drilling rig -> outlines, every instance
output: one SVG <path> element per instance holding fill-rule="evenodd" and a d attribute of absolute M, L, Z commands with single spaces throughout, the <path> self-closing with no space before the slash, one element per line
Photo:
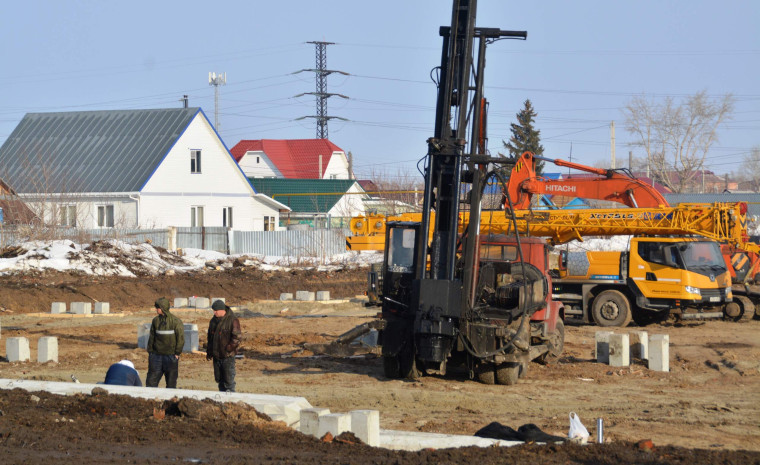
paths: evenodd
<path fill-rule="evenodd" d="M 527 32 L 475 27 L 477 0 L 453 0 L 451 27 L 440 27 L 443 44 L 437 84 L 438 88 L 434 136 L 427 140 L 428 152 L 425 158 L 423 212 L 420 221 L 387 222 L 385 230 L 385 247 L 382 271 L 382 328 L 379 332 L 385 376 L 392 378 L 415 378 L 424 374 L 445 374 L 448 367 L 463 367 L 469 376 L 488 384 L 513 384 L 524 374 L 529 362 L 536 359 L 550 361 L 561 353 L 564 341 L 561 304 L 551 299 L 551 280 L 546 269 L 548 248 L 542 239 L 521 238 L 516 234 L 495 238 L 480 232 L 483 191 L 489 179 L 502 177 L 513 168 L 516 158 L 490 157 L 486 152 L 485 101 L 483 90 L 486 45 L 500 39 L 526 39 Z"/>

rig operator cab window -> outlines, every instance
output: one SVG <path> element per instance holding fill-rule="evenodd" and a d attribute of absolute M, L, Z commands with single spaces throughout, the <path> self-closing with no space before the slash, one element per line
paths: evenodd
<path fill-rule="evenodd" d="M 396 273 L 414 273 L 414 256 L 416 237 L 416 229 L 400 228 L 391 228 L 390 235 L 388 258 L 388 271 Z"/>

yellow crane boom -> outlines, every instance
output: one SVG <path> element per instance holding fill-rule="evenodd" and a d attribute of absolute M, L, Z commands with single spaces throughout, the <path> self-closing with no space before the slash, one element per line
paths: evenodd
<path fill-rule="evenodd" d="M 558 210 L 543 210 L 539 211 L 521 210 L 515 212 L 518 234 L 547 238 L 553 243 L 563 243 L 574 239 L 581 240 L 588 236 L 614 236 L 623 235 L 650 236 L 669 235 L 684 236 L 699 235 L 716 241 L 728 243 L 748 252 L 760 253 L 760 246 L 749 241 L 746 228 L 746 204 L 742 203 L 684 203 L 674 207 Z M 370 215 L 352 218 L 350 225 L 353 235 L 347 239 L 347 249 L 352 250 L 383 250 L 385 245 L 385 221 L 419 221 L 421 215 L 417 213 L 408 213 L 396 216 Z M 483 211 L 481 218 L 481 233 L 508 234 L 514 232 L 514 225 L 503 211 Z M 460 213 L 462 221 L 458 224 L 466 224 L 467 213 Z"/>

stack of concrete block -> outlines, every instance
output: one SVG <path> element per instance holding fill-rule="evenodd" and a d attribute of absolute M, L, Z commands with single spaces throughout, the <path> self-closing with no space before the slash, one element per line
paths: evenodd
<path fill-rule="evenodd" d="M 315 408 L 308 408 L 300 410 L 300 424 L 299 430 L 303 433 L 321 438 L 328 433 L 335 437 L 345 432 L 351 432 L 364 443 L 373 447 L 378 447 L 380 443 L 379 410 L 356 410 L 346 414 L 330 413 L 329 409 Z"/>
<path fill-rule="evenodd" d="M 92 314 L 92 304 L 89 302 L 71 302 L 71 313 L 76 314 Z"/>
<path fill-rule="evenodd" d="M 669 334 L 649 336 L 646 331 L 636 331 L 629 334 L 617 334 L 607 331 L 596 331 L 596 358 L 598 363 L 606 363 L 612 366 L 620 367 L 629 366 L 631 351 L 636 358 L 647 360 L 649 369 L 656 371 L 669 371 Z"/>
<path fill-rule="evenodd" d="M 108 302 L 96 302 L 94 306 L 93 314 L 109 314 L 110 312 L 110 303 Z"/>
<path fill-rule="evenodd" d="M 51 306 L 51 314 L 61 314 L 66 313 L 66 303 L 62 302 L 53 302 Z"/>
<path fill-rule="evenodd" d="M 51 361 L 58 363 L 58 342 L 57 337 L 41 337 L 38 341 L 38 363 L 45 363 Z"/>
<path fill-rule="evenodd" d="M 6 339 L 6 356 L 9 362 L 21 362 L 30 360 L 30 351 L 29 340 L 25 337 L 14 337 Z"/>

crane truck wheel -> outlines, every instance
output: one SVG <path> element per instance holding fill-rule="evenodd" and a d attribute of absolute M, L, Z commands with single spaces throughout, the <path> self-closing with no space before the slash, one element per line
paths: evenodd
<path fill-rule="evenodd" d="M 398 355 L 399 374 L 401 378 L 407 378 L 405 379 L 415 380 L 419 378 L 421 374 L 417 367 L 414 346 L 411 344 L 405 344 Z"/>
<path fill-rule="evenodd" d="M 537 360 L 539 362 L 546 365 L 557 362 L 563 351 L 564 347 L 564 342 L 565 328 L 562 320 L 558 319 L 556 323 L 555 332 L 547 342 L 549 348 L 548 352 L 540 356 Z"/>
<path fill-rule="evenodd" d="M 744 296 L 736 296 L 735 299 L 738 300 L 739 305 L 741 308 L 741 315 L 739 319 L 743 321 L 748 321 L 752 320 L 755 315 L 757 311 L 754 303 L 748 297 Z"/>
<path fill-rule="evenodd" d="M 594 299 L 592 305 L 592 315 L 596 324 L 603 327 L 626 327 L 630 322 L 632 317 L 631 312 L 631 306 L 627 297 L 619 291 L 610 289 L 599 293 Z"/>
<path fill-rule="evenodd" d="M 508 362 L 496 366 L 495 373 L 496 383 L 503 385 L 513 385 L 517 383 L 520 376 L 520 371 L 521 367 L 520 363 Z"/>

